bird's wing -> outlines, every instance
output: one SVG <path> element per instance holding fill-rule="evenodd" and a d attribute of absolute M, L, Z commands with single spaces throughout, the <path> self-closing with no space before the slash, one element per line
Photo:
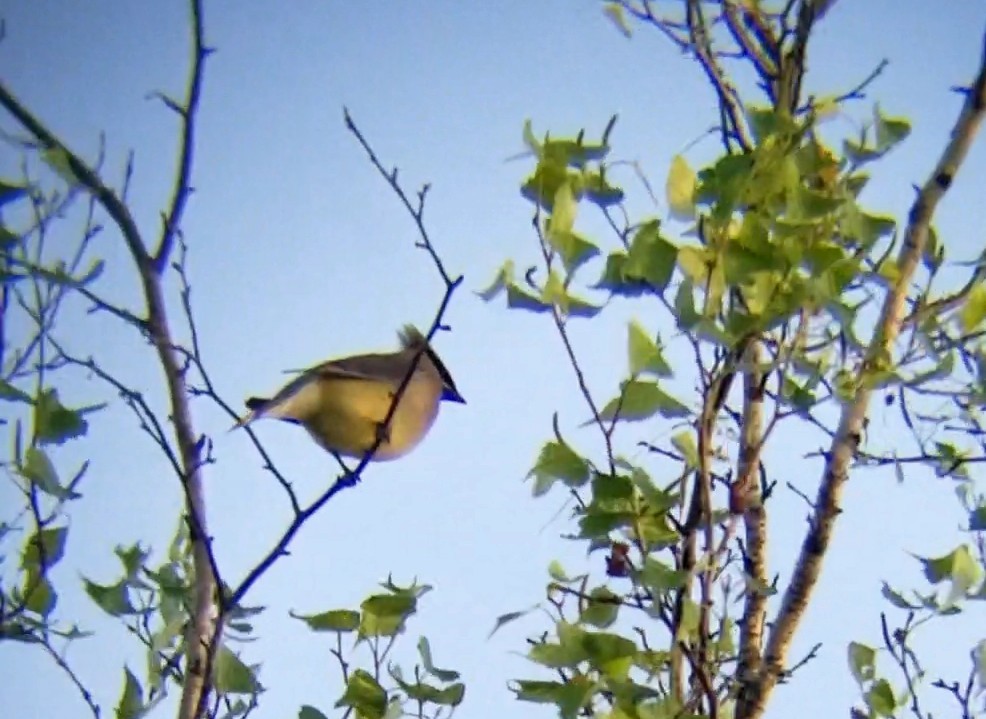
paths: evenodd
<path fill-rule="evenodd" d="M 403 380 L 409 366 L 409 362 L 395 361 L 395 354 L 368 354 L 343 358 L 326 362 L 316 367 L 311 371 L 323 377 L 330 378 L 360 379 L 379 382 L 388 382 L 396 386 Z"/>

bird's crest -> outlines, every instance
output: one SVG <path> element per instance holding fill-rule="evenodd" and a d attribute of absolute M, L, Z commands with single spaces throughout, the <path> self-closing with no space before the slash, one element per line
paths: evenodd
<path fill-rule="evenodd" d="M 427 339 L 414 325 L 406 324 L 398 333 L 400 344 L 403 349 L 416 349 L 428 347 Z"/>
<path fill-rule="evenodd" d="M 430 346 L 426 337 L 413 325 L 407 324 L 398 332 L 401 345 L 404 350 L 420 350 L 427 356 L 438 372 L 447 391 L 451 392 L 454 397 L 459 398 L 455 401 L 463 402 L 449 371 L 437 354 Z"/>

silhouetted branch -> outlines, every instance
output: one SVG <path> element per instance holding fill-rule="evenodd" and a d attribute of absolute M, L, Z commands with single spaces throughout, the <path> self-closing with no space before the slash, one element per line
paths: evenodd
<path fill-rule="evenodd" d="M 313 516 L 340 491 L 355 486 L 377 450 L 386 437 L 381 432 L 373 444 L 353 469 L 349 469 L 343 462 L 344 473 L 309 505 L 296 512 L 290 523 L 276 543 L 267 553 L 247 574 L 230 595 L 224 606 L 231 607 L 239 605 L 252 587 L 281 556 L 285 554 L 294 537 L 307 522 Z M 356 125 L 348 111 L 344 109 L 344 121 L 348 130 L 352 132 L 367 153 L 371 162 L 380 173 L 408 211 L 418 230 L 420 239 L 415 245 L 426 251 L 432 260 L 444 283 L 444 293 L 426 336 L 429 342 L 439 329 L 445 328 L 443 319 L 453 294 L 463 281 L 462 275 L 452 279 L 448 274 L 432 243 L 424 223 L 424 205 L 428 184 L 419 192 L 417 205 L 412 204 L 397 178 L 397 168 L 388 172 L 379 161 L 376 154 Z M 395 393 L 387 414 L 380 426 L 388 427 L 422 356 L 419 352 L 414 358 L 408 371 Z"/>
<path fill-rule="evenodd" d="M 153 267 L 159 275 L 167 267 L 176 235 L 179 231 L 184 208 L 192 191 L 190 184 L 194 151 L 196 123 L 204 72 L 204 62 L 214 49 L 205 47 L 201 0 L 190 0 L 192 43 L 192 55 L 184 102 L 180 105 L 160 94 L 156 95 L 180 118 L 181 132 L 179 142 L 179 160 L 168 209 L 162 216 L 162 226 L 157 248 L 153 255 Z"/>

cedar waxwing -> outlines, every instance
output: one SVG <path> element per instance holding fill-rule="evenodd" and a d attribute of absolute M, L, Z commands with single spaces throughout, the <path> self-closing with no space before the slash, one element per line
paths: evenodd
<path fill-rule="evenodd" d="M 259 418 L 270 417 L 302 425 L 319 445 L 331 453 L 360 459 L 376 442 L 381 431 L 384 437 L 373 456 L 373 460 L 381 461 L 399 458 L 412 450 L 424 437 L 437 417 L 440 400 L 466 403 L 457 390 L 449 372 L 422 334 L 408 324 L 399 334 L 401 349 L 394 353 L 360 355 L 331 360 L 305 371 L 270 398 L 250 398 L 246 402 L 249 413 L 235 425 L 234 429 Z M 381 429 L 397 391 L 407 376 L 414 360 L 420 354 L 418 362 L 387 428 Z"/>

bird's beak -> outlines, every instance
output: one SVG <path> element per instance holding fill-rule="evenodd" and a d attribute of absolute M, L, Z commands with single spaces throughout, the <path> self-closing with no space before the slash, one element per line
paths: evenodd
<path fill-rule="evenodd" d="M 441 400 L 451 402 L 466 404 L 465 399 L 455 389 L 446 386 L 443 389 Z"/>

